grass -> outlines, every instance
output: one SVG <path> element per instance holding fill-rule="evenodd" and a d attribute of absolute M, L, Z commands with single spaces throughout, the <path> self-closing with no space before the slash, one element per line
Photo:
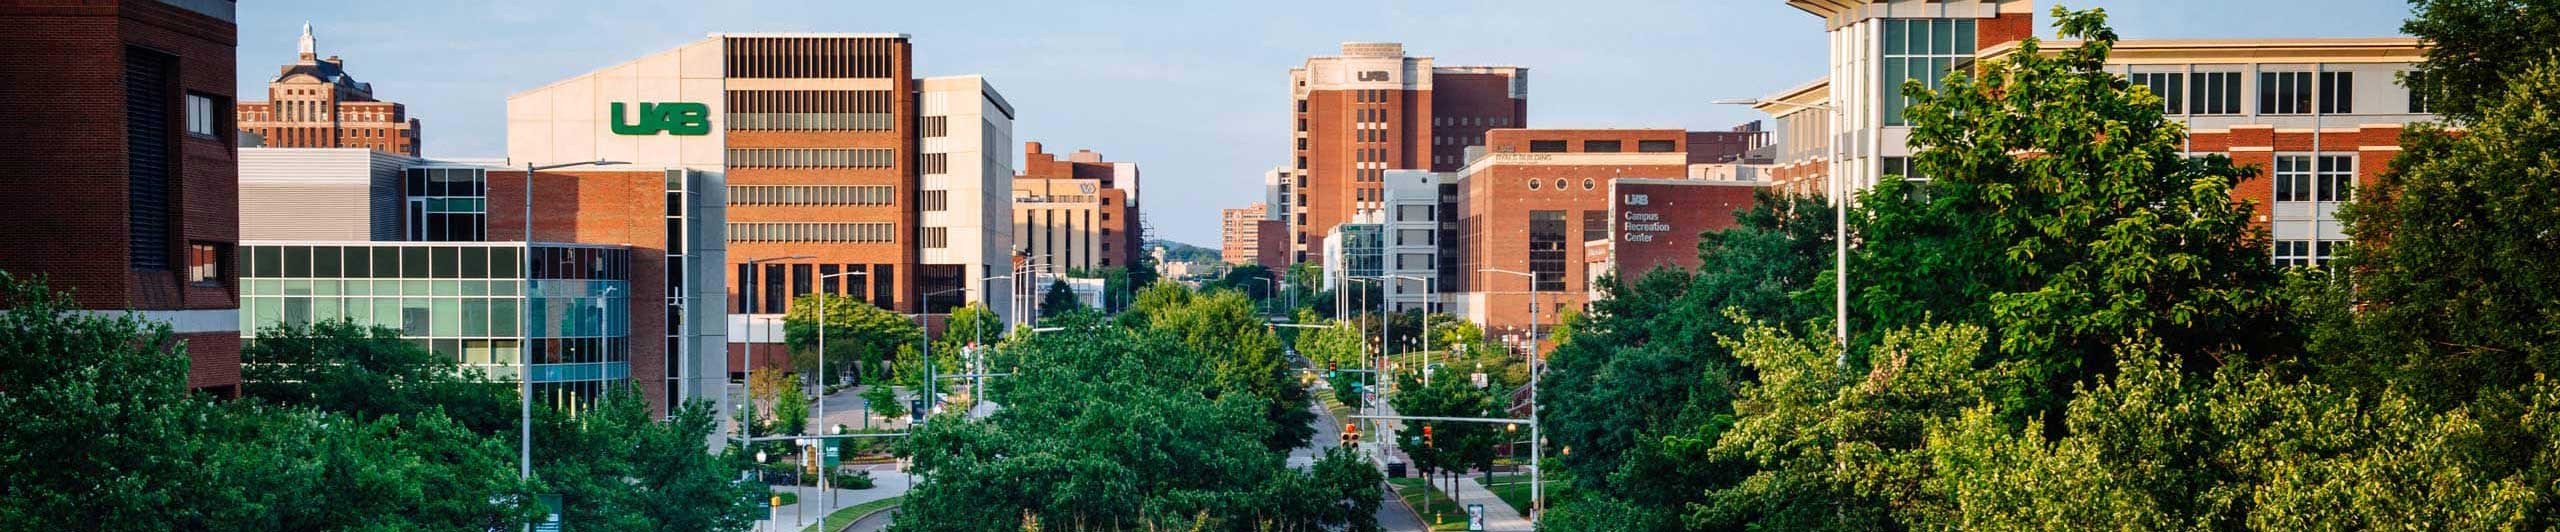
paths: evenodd
<path fill-rule="evenodd" d="M 850 525 L 856 520 L 873 512 L 897 506 L 902 502 L 902 495 L 864 503 L 844 508 L 830 514 L 822 522 L 803 529 L 803 532 L 832 532 Z"/>
<path fill-rule="evenodd" d="M 1421 478 L 1394 478 L 1387 481 L 1396 489 L 1398 496 L 1410 505 L 1431 530 L 1445 530 L 1462 531 L 1466 529 L 1468 517 L 1464 509 L 1448 496 L 1435 488 L 1426 487 L 1428 480 Z"/>
<path fill-rule="evenodd" d="M 1522 515 L 1528 515 L 1531 504 L 1531 482 L 1526 474 L 1495 474 L 1491 485 L 1486 487 Z M 1569 484 L 1566 479 L 1551 477 L 1544 479 L 1546 501 L 1551 509 L 1562 501 L 1569 500 L 1573 495 Z"/>

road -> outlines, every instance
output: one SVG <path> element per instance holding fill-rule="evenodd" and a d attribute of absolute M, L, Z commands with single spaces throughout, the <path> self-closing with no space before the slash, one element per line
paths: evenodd
<path fill-rule="evenodd" d="M 886 530 L 894 519 L 897 509 L 892 507 L 891 509 L 873 514 L 848 525 L 844 530 L 848 532 L 876 532 Z"/>
<path fill-rule="evenodd" d="M 1315 415 L 1313 446 L 1292 451 L 1288 461 L 1292 467 L 1304 468 L 1311 467 L 1316 457 L 1339 446 L 1341 423 L 1319 404 L 1311 404 L 1310 409 Z M 1389 491 L 1383 496 L 1375 516 L 1382 529 L 1393 532 L 1417 532 L 1428 531 L 1418 516 Z M 1331 393 L 1329 389 L 1310 389 L 1310 395 Z"/>

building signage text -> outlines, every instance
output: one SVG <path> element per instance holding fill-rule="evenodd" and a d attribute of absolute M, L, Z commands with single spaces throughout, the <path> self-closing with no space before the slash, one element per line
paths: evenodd
<path fill-rule="evenodd" d="M 1362 71 L 1356 74 L 1358 81 L 1392 81 L 1389 71 L 1380 71 Z"/>
<path fill-rule="evenodd" d="M 626 123 L 625 102 L 610 103 L 611 131 L 619 135 L 652 136 L 662 132 L 678 136 L 696 136 L 707 135 L 710 130 L 708 107 L 704 103 L 692 102 L 646 102 L 638 104 L 636 116 Z"/>
<path fill-rule="evenodd" d="M 1627 212 L 1624 216 L 1623 230 L 1626 240 L 1632 242 L 1652 242 L 1656 236 L 1652 233 L 1668 232 L 1673 229 L 1670 224 L 1662 222 L 1659 214 L 1644 212 Z M 1632 200 L 1641 195 L 1629 197 Z"/>

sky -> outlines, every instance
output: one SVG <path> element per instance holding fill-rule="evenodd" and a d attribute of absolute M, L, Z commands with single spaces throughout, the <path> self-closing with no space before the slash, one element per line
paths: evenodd
<path fill-rule="evenodd" d="M 1015 160 L 1024 141 L 1040 141 L 1054 154 L 1089 148 L 1114 161 L 1138 163 L 1144 174 L 1144 216 L 1155 236 L 1216 248 L 1219 210 L 1262 200 L 1261 175 L 1289 158 L 1289 71 L 1310 56 L 1335 54 L 1344 41 L 1402 42 L 1409 55 L 1434 57 L 1440 65 L 1508 65 L 1529 67 L 1529 127 L 1679 128 L 1716 131 L 1762 117 L 1748 108 L 1710 104 L 1711 99 L 1758 97 L 1817 78 L 1826 53 L 1820 21 L 1777 0 L 1319 0 L 1277 1 L 1224 0 L 1087 2 L 1012 0 L 867 1 L 439 0 L 408 2 L 258 0 L 239 6 L 239 95 L 260 100 L 277 68 L 292 61 L 301 24 L 314 25 L 322 55 L 342 55 L 350 73 L 421 120 L 426 157 L 503 157 L 505 96 L 680 45 L 716 32 L 885 32 L 910 34 L 918 76 L 982 74 L 1017 108 Z M 2063 6 L 2104 8 L 2124 38 L 2358 37 L 2395 35 L 2408 10 L 2403 0 L 2077 0 Z M 2039 0 L 2038 35 L 2051 38 L 2048 11 L 2056 2 Z"/>

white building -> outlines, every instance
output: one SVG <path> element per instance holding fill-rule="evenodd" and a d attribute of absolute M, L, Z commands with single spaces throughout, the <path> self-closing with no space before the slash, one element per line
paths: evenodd
<path fill-rule="evenodd" d="M 1438 307 L 1436 295 L 1440 264 L 1439 257 L 1442 233 L 1439 229 L 1440 186 L 1446 179 L 1445 174 L 1419 170 L 1388 170 L 1382 179 L 1384 213 L 1380 217 L 1382 244 L 1380 274 L 1386 287 L 1385 295 L 1397 311 L 1420 309 L 1433 310 Z"/>
<path fill-rule="evenodd" d="M 927 265 L 954 265 L 962 267 L 968 301 L 982 301 L 1001 316 L 1011 316 L 1010 297 L 995 296 L 1010 291 L 1004 279 L 987 280 L 1007 275 L 1014 245 L 1012 229 L 1012 180 L 1016 174 L 1011 155 L 1014 110 L 1001 94 L 978 75 L 923 78 L 919 86 L 921 124 L 918 128 L 923 159 L 920 169 L 922 189 L 923 263 Z"/>

